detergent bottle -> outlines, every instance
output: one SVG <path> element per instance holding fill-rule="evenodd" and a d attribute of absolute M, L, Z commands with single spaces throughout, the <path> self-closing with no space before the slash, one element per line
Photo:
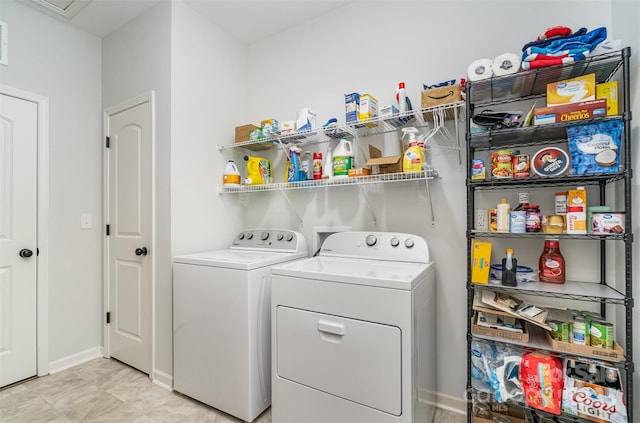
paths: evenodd
<path fill-rule="evenodd" d="M 224 170 L 223 177 L 223 185 L 240 185 L 240 181 L 241 179 L 240 174 L 233 160 L 229 160 L 226 165 Z"/>
<path fill-rule="evenodd" d="M 333 151 L 333 178 L 347 178 L 349 169 L 353 168 L 354 162 L 354 154 L 351 142 L 341 137 L 339 144 Z"/>
<path fill-rule="evenodd" d="M 424 156 L 424 148 L 420 147 L 416 138 L 417 129 L 413 127 L 407 127 L 402 129 L 403 137 L 409 134 L 409 146 L 405 152 L 403 158 L 403 172 L 417 172 L 423 170 Z"/>
<path fill-rule="evenodd" d="M 296 182 L 306 180 L 306 173 L 302 170 L 301 165 L 300 157 L 301 149 L 297 147 L 293 146 L 290 149 L 290 162 L 288 168 L 288 182 Z"/>
<path fill-rule="evenodd" d="M 247 163 L 247 177 L 245 181 L 247 185 L 263 184 L 271 182 L 271 165 L 269 161 L 265 158 L 257 157 L 245 156 L 244 159 Z"/>

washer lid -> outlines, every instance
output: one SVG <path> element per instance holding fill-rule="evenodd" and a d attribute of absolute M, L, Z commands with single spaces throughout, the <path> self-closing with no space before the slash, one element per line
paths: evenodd
<path fill-rule="evenodd" d="M 308 257 L 306 252 L 290 253 L 263 251 L 240 250 L 232 249 L 218 250 L 173 257 L 174 263 L 179 263 L 205 266 L 229 268 L 234 269 L 249 270 L 272 265 L 300 258 Z"/>
<path fill-rule="evenodd" d="M 433 269 L 432 263 L 421 263 L 386 261 L 337 257 L 316 256 L 312 258 L 279 265 L 272 268 L 272 275 L 278 275 L 315 280 L 372 286 L 398 289 L 411 290 Z"/>

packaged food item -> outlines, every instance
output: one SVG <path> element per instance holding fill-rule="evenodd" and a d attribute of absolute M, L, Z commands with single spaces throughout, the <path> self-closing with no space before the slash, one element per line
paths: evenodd
<path fill-rule="evenodd" d="M 510 205 L 504 197 L 497 206 L 497 232 L 509 232 L 510 216 Z"/>
<path fill-rule="evenodd" d="M 559 81 L 547 84 L 547 105 L 548 107 L 587 101 L 596 99 L 596 91 L 595 74 L 594 73 Z"/>
<path fill-rule="evenodd" d="M 606 116 L 618 115 L 618 82 L 614 80 L 609 82 L 601 83 L 596 85 L 596 99 L 606 99 L 607 109 Z"/>
<path fill-rule="evenodd" d="M 550 177 L 559 176 L 565 173 L 569 166 L 569 157 L 565 151 L 559 148 L 553 147 L 547 147 L 538 151 L 531 159 L 531 167 L 535 174 L 544 177 Z"/>
<path fill-rule="evenodd" d="M 590 345 L 596 347 L 608 349 L 613 349 L 614 343 L 614 325 L 611 323 L 601 319 L 593 319 L 590 325 Z"/>
<path fill-rule="evenodd" d="M 545 242 L 543 251 L 539 259 L 539 280 L 543 282 L 560 284 L 564 284 L 565 280 L 565 261 L 560 251 L 558 239 L 546 239 Z"/>
<path fill-rule="evenodd" d="M 621 234 L 625 232 L 625 212 L 592 212 L 592 219 L 590 225 L 593 234 Z"/>
<path fill-rule="evenodd" d="M 624 130 L 624 122 L 620 120 L 609 120 L 601 122 L 567 127 L 567 135 L 571 157 L 572 174 L 576 175 L 619 172 L 622 168 L 620 158 L 622 139 L 622 134 Z"/>
<path fill-rule="evenodd" d="M 568 206 L 568 212 L 566 217 L 567 221 L 567 234 L 587 234 L 586 215 L 583 207 L 579 206 Z"/>
<path fill-rule="evenodd" d="M 579 186 L 574 190 L 569 190 L 567 196 L 567 207 L 574 206 L 578 206 L 582 207 L 586 212 L 587 198 L 587 193 L 584 186 Z"/>
<path fill-rule="evenodd" d="M 471 174 L 471 179 L 474 180 L 485 180 L 486 178 L 486 172 L 484 162 L 482 159 L 473 159 L 472 161 Z"/>
<path fill-rule="evenodd" d="M 471 260 L 472 260 L 471 283 L 488 284 L 490 269 L 490 263 L 492 244 L 489 242 L 480 241 L 474 239 L 472 243 L 472 255 Z"/>
<path fill-rule="evenodd" d="M 528 406 L 554 414 L 561 414 L 561 404 L 562 392 L 564 384 L 563 371 L 563 367 L 559 358 L 552 356 L 546 352 L 538 351 L 537 352 L 527 353 L 523 355 L 519 370 L 520 378 L 524 392 L 525 399 Z"/>
<path fill-rule="evenodd" d="M 490 208 L 489 211 L 489 231 L 493 232 L 497 232 L 497 209 L 495 208 Z"/>
<path fill-rule="evenodd" d="M 501 179 L 510 179 L 513 177 L 512 164 L 512 150 L 500 150 L 492 153 L 492 178 Z"/>
<path fill-rule="evenodd" d="M 607 99 L 597 99 L 595 100 L 587 101 L 565 105 L 541 108 L 536 108 L 534 112 L 535 116 L 534 125 L 539 125 L 563 122 L 568 122 L 605 116 L 607 112 Z"/>
<path fill-rule="evenodd" d="M 528 155 L 524 154 L 519 154 L 517 155 L 513 155 L 512 160 L 512 169 L 514 178 L 530 178 L 530 160 Z"/>
<path fill-rule="evenodd" d="M 573 335 L 572 330 L 572 326 L 571 322 L 567 322 L 560 320 L 547 320 L 547 324 L 553 329 L 550 332 L 551 337 L 556 340 L 562 342 L 570 342 Z"/>
<path fill-rule="evenodd" d="M 515 233 L 526 233 L 526 212 L 523 210 L 511 210 L 510 227 L 510 232 Z"/>
<path fill-rule="evenodd" d="M 590 345 L 590 325 L 589 321 L 585 318 L 581 316 L 577 316 L 573 318 L 572 327 L 572 335 L 571 342 L 577 345 Z"/>
<path fill-rule="evenodd" d="M 541 216 L 539 206 L 534 204 L 529 204 L 524 206 L 525 216 L 525 226 L 526 232 L 541 232 Z"/>

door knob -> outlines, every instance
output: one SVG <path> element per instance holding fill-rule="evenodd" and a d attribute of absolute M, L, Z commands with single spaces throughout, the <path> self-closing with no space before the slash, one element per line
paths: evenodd
<path fill-rule="evenodd" d="M 28 258 L 32 256 L 33 254 L 32 250 L 28 249 L 25 248 L 25 249 L 20 250 L 19 255 L 20 257 L 24 258 Z"/>
<path fill-rule="evenodd" d="M 135 253 L 138 256 L 142 256 L 142 255 L 146 256 L 148 252 L 147 248 L 145 247 L 141 247 L 143 248 L 136 248 Z"/>

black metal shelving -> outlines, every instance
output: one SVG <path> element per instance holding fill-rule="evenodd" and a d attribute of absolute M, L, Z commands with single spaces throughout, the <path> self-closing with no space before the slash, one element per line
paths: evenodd
<path fill-rule="evenodd" d="M 630 75 L 629 60 L 632 51 L 627 47 L 619 51 L 595 56 L 573 64 L 554 66 L 468 83 L 466 113 L 467 175 L 467 345 L 467 390 L 472 393 L 477 390 L 472 386 L 471 367 L 471 342 L 487 342 L 508 345 L 524 352 L 541 348 L 558 357 L 575 356 L 549 347 L 543 342 L 520 343 L 506 339 L 482 336 L 472 333 L 473 306 L 474 296 L 478 290 L 488 289 L 509 294 L 531 295 L 600 304 L 601 313 L 605 315 L 607 305 L 623 306 L 625 315 L 624 359 L 615 363 L 625 374 L 624 394 L 626 401 L 628 421 L 633 423 L 634 396 L 633 375 L 634 371 L 632 318 L 634 306 L 632 280 L 632 191 L 631 144 Z M 508 287 L 494 284 L 478 285 L 471 283 L 471 251 L 474 238 L 512 238 L 524 242 L 540 240 L 551 235 L 542 233 L 501 233 L 474 230 L 475 198 L 480 192 L 490 190 L 536 189 L 550 187 L 568 187 L 577 185 L 598 186 L 600 204 L 605 204 L 607 186 L 616 186 L 616 192 L 624 192 L 625 230 L 624 234 L 597 235 L 593 234 L 581 235 L 559 234 L 553 236 L 562 239 L 581 240 L 600 243 L 600 282 L 567 281 L 563 286 L 547 286 L 537 283 Z M 624 120 L 621 162 L 621 171 L 613 173 L 588 175 L 568 175 L 552 178 L 534 177 L 523 179 L 471 180 L 471 165 L 476 152 L 509 148 L 518 148 L 553 144 L 567 147 L 567 128 L 573 125 L 607 121 L 611 119 Z M 544 97 L 549 83 L 593 73 L 597 83 L 619 80 L 620 115 L 570 122 L 472 133 L 470 122 L 476 108 L 489 108 L 494 105 L 518 102 Z M 624 244 L 624 281 L 607 280 L 607 247 L 610 241 Z M 472 401 L 468 401 L 467 421 L 472 422 Z M 516 402 L 516 406 L 528 408 Z M 601 360 L 609 361 L 604 355 Z"/>

